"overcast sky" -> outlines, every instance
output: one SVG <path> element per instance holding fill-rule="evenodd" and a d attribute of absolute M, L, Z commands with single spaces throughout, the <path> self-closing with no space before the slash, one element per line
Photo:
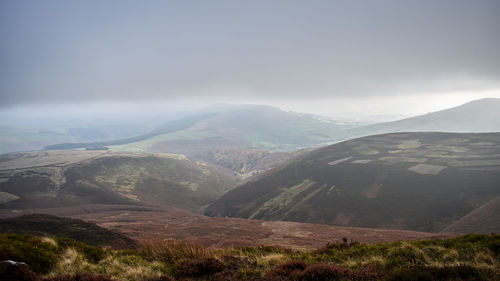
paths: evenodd
<path fill-rule="evenodd" d="M 500 97 L 500 1 L 467 0 L 321 1 L 279 1 L 275 0 L 227 1 L 129 1 L 121 0 L 75 1 L 1 0 L 0 8 L 0 111 L 60 104 L 87 107 L 95 105 L 120 104 L 193 104 L 197 106 L 221 102 L 232 103 L 265 103 L 291 110 L 342 116 L 378 114 L 414 114 L 437 110 L 482 97 Z"/>

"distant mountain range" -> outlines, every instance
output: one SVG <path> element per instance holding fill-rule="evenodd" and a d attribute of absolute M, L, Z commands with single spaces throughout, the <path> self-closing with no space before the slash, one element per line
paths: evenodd
<path fill-rule="evenodd" d="M 205 214 L 212 216 L 226 216 L 256 219 L 293 221 L 348 226 L 358 226 L 378 228 L 392 228 L 434 232 L 440 231 L 500 194 L 500 133 L 467 134 L 463 133 L 394 133 L 355 139 L 317 149 L 294 158 L 289 164 L 271 171 L 226 193 L 207 208 Z"/>
<path fill-rule="evenodd" d="M 332 120 L 314 115 L 286 112 L 276 108 L 267 106 L 245 105 L 220 105 L 205 109 L 200 114 L 168 122 L 150 133 L 130 138 L 102 142 L 80 143 L 66 143 L 47 146 L 47 150 L 84 148 L 89 147 L 104 146 L 116 151 L 131 152 L 177 153 L 192 157 L 227 168 L 246 177 L 260 173 L 292 156 L 292 151 L 306 147 L 312 147 L 327 144 L 342 130 L 353 126 L 344 124 L 338 124 Z"/>
<path fill-rule="evenodd" d="M 159 128 L 147 134 L 131 138 L 103 142 L 83 143 L 69 143 L 47 146 L 46 150 L 82 148 L 90 146 L 112 146 L 112 149 L 138 152 L 142 151 L 164 152 L 179 149 L 179 143 L 187 141 L 198 150 L 234 147 L 250 149 L 258 149 L 272 151 L 290 151 L 305 147 L 315 146 L 327 143 L 341 130 L 352 127 L 344 124 L 338 124 L 330 119 L 313 115 L 288 112 L 270 106 L 250 105 L 227 105 L 207 108 L 199 114 L 168 122 Z"/>
<path fill-rule="evenodd" d="M 47 150 L 60 149 L 71 149 L 98 146 L 106 146 L 113 150 L 129 152 L 165 152 L 182 154 L 225 167 L 245 176 L 258 174 L 291 157 L 290 151 L 311 147 L 316 147 L 349 139 L 370 135 L 395 132 L 429 131 L 450 132 L 493 132 L 500 131 L 500 99 L 482 99 L 449 109 L 397 121 L 359 127 L 354 127 L 359 124 L 343 124 L 319 116 L 287 112 L 268 106 L 246 105 L 220 105 L 205 109 L 198 114 L 169 122 L 149 133 L 134 137 L 110 141 L 83 143 L 68 143 L 46 146 Z"/>
<path fill-rule="evenodd" d="M 492 132 L 500 132 L 500 99 L 492 98 L 486 98 L 466 103 L 466 104 L 448 109 L 396 121 L 377 124 L 350 129 L 339 135 L 338 139 L 348 139 L 352 138 L 378 134 L 398 132 L 458 132 L 469 133 Z"/>

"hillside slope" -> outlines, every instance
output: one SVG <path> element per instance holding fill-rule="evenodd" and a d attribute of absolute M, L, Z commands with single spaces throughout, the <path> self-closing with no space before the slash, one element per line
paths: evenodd
<path fill-rule="evenodd" d="M 340 125 L 329 119 L 313 115 L 287 112 L 274 107 L 257 105 L 223 105 L 212 107 L 202 110 L 197 114 L 177 120 L 171 121 L 150 133 L 135 137 L 105 142 L 83 143 L 70 143 L 47 146 L 46 150 L 83 148 L 94 146 L 110 146 L 117 150 L 132 152 L 142 152 L 146 151 L 161 152 L 176 152 L 178 145 L 177 141 L 187 141 L 198 150 L 202 149 L 212 149 L 234 147 L 253 149 L 263 149 L 273 151 L 289 151 L 304 147 L 313 146 L 329 142 L 336 132 L 350 126 L 346 125 Z"/>
<path fill-rule="evenodd" d="M 455 236 L 451 233 L 440 233 L 436 234 L 404 230 L 347 227 L 293 222 L 251 220 L 238 218 L 213 218 L 174 208 L 150 208 L 119 205 L 88 204 L 72 207 L 44 208 L 19 210 L 15 213 L 10 210 L 0 209 L 0 218 L 13 218 L 23 214 L 41 213 L 80 219 L 123 234 L 140 242 L 148 241 L 152 239 L 191 241 L 205 246 L 218 247 L 272 245 L 297 249 L 312 249 L 324 246 L 328 243 L 342 242 L 343 238 L 364 243 L 372 243 L 429 238 L 441 238 Z"/>
<path fill-rule="evenodd" d="M 483 233 L 487 234 L 492 233 L 500 233 L 500 197 L 496 197 L 468 214 L 443 230 L 443 232 L 466 233 Z"/>
<path fill-rule="evenodd" d="M 487 98 L 476 100 L 459 106 L 427 114 L 404 119 L 396 121 L 377 124 L 350 129 L 339 135 L 338 139 L 346 139 L 371 135 L 398 132 L 451 132 L 470 133 L 493 132 L 500 132 L 500 99 L 496 98 Z"/>
<path fill-rule="evenodd" d="M 181 154 L 224 167 L 245 176 L 257 174 L 291 157 L 291 151 L 302 148 L 316 146 L 329 143 L 341 129 L 352 127 L 338 124 L 332 120 L 314 115 L 286 112 L 274 107 L 255 105 L 220 105 L 204 109 L 191 116 L 169 122 L 150 133 L 131 138 L 102 142 L 76 143 L 69 143 L 47 146 L 46 150 L 63 149 L 69 149 L 106 146 L 115 151 L 141 153 L 145 152 L 162 153 L 174 153 Z"/>
<path fill-rule="evenodd" d="M 212 216 L 231 216 L 245 218 L 321 223 L 335 225 L 406 229 L 435 232 L 441 230 L 491 199 L 500 195 L 500 133 L 470 134 L 436 133 L 397 133 L 360 138 L 324 147 L 298 157 L 291 163 L 280 169 L 271 171 L 226 193 L 207 208 L 206 214 Z"/>
<path fill-rule="evenodd" d="M 0 209 L 18 209 L 69 206 L 92 203 L 107 204 L 120 204 L 170 206 L 196 211 L 235 184 L 235 179 L 231 173 L 223 169 L 179 155 L 166 155 L 130 154 L 105 151 L 47 151 L 0 155 Z"/>
<path fill-rule="evenodd" d="M 30 234 L 35 236 L 64 237 L 70 238 L 75 240 L 95 246 L 110 246 L 117 249 L 133 248 L 137 246 L 137 242 L 118 232 L 106 229 L 95 224 L 76 219 L 66 218 L 43 214 L 30 214 L 16 217 L 0 219 L 0 228 L 3 233 Z"/>

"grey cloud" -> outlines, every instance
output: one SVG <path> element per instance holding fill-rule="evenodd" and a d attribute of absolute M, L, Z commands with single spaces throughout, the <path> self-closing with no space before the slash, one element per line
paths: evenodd
<path fill-rule="evenodd" d="M 0 92 L 1 106 L 45 102 L 71 102 L 113 100 L 175 99 L 182 95 L 192 98 L 215 94 L 228 99 L 233 95 L 245 95 L 251 98 L 263 98 L 270 95 L 276 99 L 285 98 L 387 95 L 423 92 L 481 89 L 500 87 L 500 38 L 497 34 L 500 26 L 500 1 L 435 0 L 429 1 L 149 1 L 11 1 L 0 3 Z"/>

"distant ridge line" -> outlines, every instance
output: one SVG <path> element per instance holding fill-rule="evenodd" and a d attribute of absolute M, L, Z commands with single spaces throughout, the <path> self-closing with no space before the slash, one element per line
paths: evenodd
<path fill-rule="evenodd" d="M 74 143 L 63 143 L 51 145 L 44 147 L 44 150 L 56 150 L 73 149 L 91 147 L 118 145 L 126 144 L 134 142 L 146 140 L 153 137 L 163 134 L 171 133 L 177 131 L 185 129 L 208 117 L 218 114 L 216 113 L 204 113 L 206 114 L 201 114 L 171 121 L 149 133 L 133 137 L 122 139 L 107 141 L 94 142 Z"/>

